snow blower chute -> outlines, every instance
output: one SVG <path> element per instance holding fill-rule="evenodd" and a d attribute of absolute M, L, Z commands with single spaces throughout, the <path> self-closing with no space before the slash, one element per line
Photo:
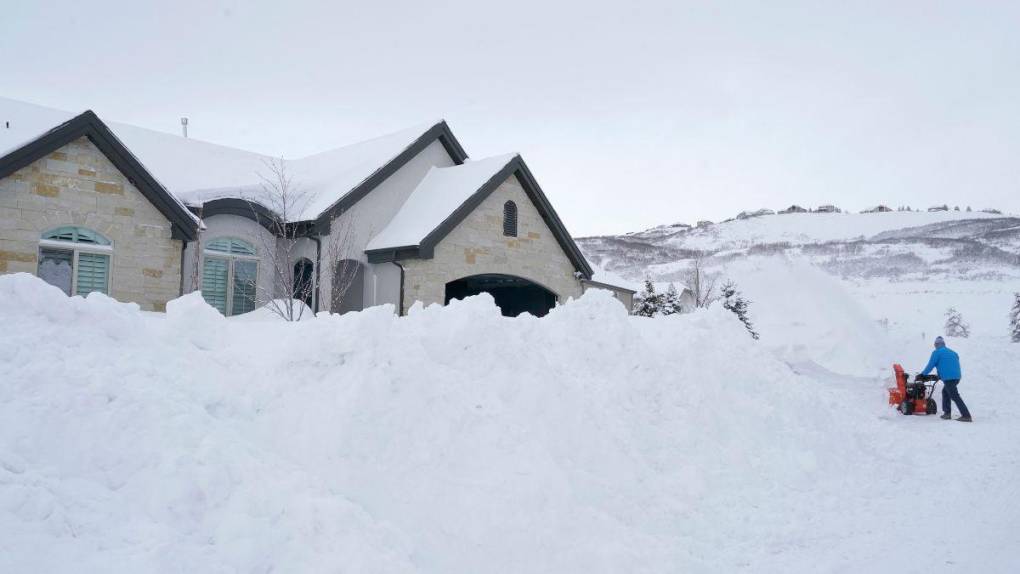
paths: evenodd
<path fill-rule="evenodd" d="M 896 387 L 889 387 L 889 404 L 896 407 L 903 415 L 932 415 L 937 413 L 937 405 L 933 397 L 935 386 L 939 379 L 937 375 L 916 375 L 913 383 L 909 382 L 910 377 L 898 363 L 893 365 Z"/>

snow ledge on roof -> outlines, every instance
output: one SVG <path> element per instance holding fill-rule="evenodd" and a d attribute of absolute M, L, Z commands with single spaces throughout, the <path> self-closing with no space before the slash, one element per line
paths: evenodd
<path fill-rule="evenodd" d="M 510 163 L 520 156 L 516 152 L 467 162 L 461 165 L 449 167 L 433 167 L 414 190 L 398 212 L 382 231 L 369 242 L 366 251 L 420 246 L 422 241 L 445 221 L 463 204 Z"/>

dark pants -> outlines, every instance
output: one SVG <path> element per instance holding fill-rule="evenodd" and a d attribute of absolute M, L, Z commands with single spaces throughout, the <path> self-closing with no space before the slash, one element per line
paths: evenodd
<path fill-rule="evenodd" d="M 961 380 L 958 379 L 954 380 L 947 380 L 943 381 L 942 399 L 943 413 L 952 415 L 952 402 L 955 402 L 960 412 L 963 417 L 970 417 L 970 413 L 961 397 L 957 387 Z"/>

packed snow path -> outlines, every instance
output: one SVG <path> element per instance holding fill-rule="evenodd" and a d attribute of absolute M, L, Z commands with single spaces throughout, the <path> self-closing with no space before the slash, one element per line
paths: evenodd
<path fill-rule="evenodd" d="M 1014 388 L 1020 353 L 1003 338 L 975 338 L 958 344 L 966 374 L 961 390 L 978 421 L 970 425 L 927 417 L 903 417 L 885 406 L 885 376 L 837 374 L 798 354 L 755 343 L 732 316 L 718 309 L 661 320 L 631 318 L 607 295 L 594 292 L 541 318 L 504 319 L 484 296 L 396 319 L 387 308 L 294 324 L 225 320 L 195 295 L 171 303 L 167 315 L 145 314 L 96 294 L 72 299 L 26 275 L 0 276 L 0 569 L 6 572 L 859 572 L 1013 572 L 1020 563 L 1020 401 Z M 893 348 L 911 372 L 928 356 L 926 344 Z"/>

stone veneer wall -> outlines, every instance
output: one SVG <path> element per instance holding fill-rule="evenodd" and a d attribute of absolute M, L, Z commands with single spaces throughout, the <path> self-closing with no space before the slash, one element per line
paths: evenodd
<path fill-rule="evenodd" d="M 37 274 L 39 241 L 41 234 L 56 227 L 71 225 L 90 228 L 106 236 L 113 244 L 109 294 L 118 300 L 135 302 L 146 310 L 164 311 L 166 302 L 179 295 L 181 272 L 181 240 L 171 240 L 171 224 L 87 138 L 83 137 L 0 180 L 0 273 L 26 272 Z"/>
<path fill-rule="evenodd" d="M 433 258 L 401 261 L 405 269 L 404 311 L 417 301 L 426 304 L 445 303 L 445 283 L 468 276 L 492 273 L 515 275 L 542 285 L 556 294 L 560 302 L 582 295 L 581 283 L 574 277 L 575 269 L 515 176 L 511 175 L 509 179 L 492 192 L 481 204 L 436 245 Z M 513 200 L 518 206 L 518 237 L 503 236 L 503 205 L 508 200 Z"/>

